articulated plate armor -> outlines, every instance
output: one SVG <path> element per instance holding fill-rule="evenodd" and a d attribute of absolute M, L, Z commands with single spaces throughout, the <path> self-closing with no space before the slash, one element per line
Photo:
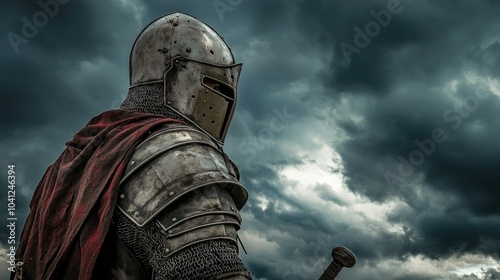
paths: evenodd
<path fill-rule="evenodd" d="M 169 279 L 175 275 L 182 277 L 190 270 L 200 269 L 202 271 L 191 271 L 192 278 L 172 278 L 175 279 L 208 279 L 226 274 L 236 277 L 249 277 L 243 264 L 238 256 L 236 231 L 240 229 L 241 219 L 239 211 L 246 202 L 248 195 L 246 190 L 238 181 L 239 177 L 237 169 L 214 141 L 204 133 L 191 127 L 177 123 L 171 123 L 154 132 L 137 147 L 130 160 L 121 183 L 118 205 L 119 212 L 115 218 L 118 236 L 143 269 L 143 273 L 154 279 Z M 200 262 L 210 258 L 211 250 L 219 251 L 220 258 L 199 267 Z M 186 271 L 179 273 L 179 267 L 190 263 L 194 266 L 181 269 Z M 195 249 L 196 253 L 189 258 L 182 255 Z M 176 261 L 181 256 L 182 261 Z"/>
<path fill-rule="evenodd" d="M 135 149 L 121 182 L 121 187 L 114 218 L 114 227 L 117 237 L 114 244 L 117 257 L 112 269 L 112 275 L 117 279 L 173 279 L 184 280 L 215 279 L 252 279 L 238 255 L 238 232 L 241 222 L 239 211 L 247 201 L 247 192 L 240 182 L 237 168 L 222 151 L 222 146 L 236 106 L 238 81 L 241 65 L 236 63 L 230 49 L 222 38 L 209 26 L 193 17 L 178 12 L 158 18 L 147 26 L 136 39 L 130 55 L 130 90 L 120 109 L 160 115 L 182 121 L 186 125 L 178 123 L 168 124 L 153 132 Z"/>
<path fill-rule="evenodd" d="M 172 124 L 155 133 L 138 146 L 129 163 L 121 182 L 122 193 L 118 204 L 123 213 L 135 222 L 138 226 L 142 226 L 158 215 L 161 211 L 171 205 L 182 196 L 194 190 L 205 191 L 209 194 L 207 190 L 217 185 L 229 192 L 234 200 L 233 205 L 225 205 L 227 209 L 218 207 L 217 210 L 222 213 L 239 218 L 237 210 L 241 209 L 247 200 L 247 193 L 243 186 L 239 183 L 235 165 L 221 152 L 216 144 L 202 132 L 187 126 L 179 124 Z M 183 220 L 175 217 L 171 217 L 176 223 L 165 221 L 162 225 L 178 224 Z M 209 209 L 199 209 L 203 212 Z"/>
<path fill-rule="evenodd" d="M 116 221 L 118 236 L 143 269 L 143 274 L 156 279 L 208 279 L 226 274 L 235 277 L 249 277 L 243 264 L 237 255 L 237 231 L 240 227 L 241 219 L 239 212 L 247 200 L 247 192 L 238 180 L 239 175 L 236 167 L 220 149 L 218 145 L 204 133 L 191 127 L 176 123 L 172 123 L 153 133 L 137 147 L 130 160 L 121 183 Z M 203 256 L 204 251 L 210 255 L 212 250 L 218 251 L 220 255 L 219 259 L 200 267 L 195 261 Z M 173 276 L 184 277 L 188 271 L 179 272 L 179 265 L 191 265 L 182 270 L 201 270 L 190 272 L 194 278 L 177 278 Z M 182 261 L 174 261 L 194 248 L 199 256 L 181 257 Z"/>

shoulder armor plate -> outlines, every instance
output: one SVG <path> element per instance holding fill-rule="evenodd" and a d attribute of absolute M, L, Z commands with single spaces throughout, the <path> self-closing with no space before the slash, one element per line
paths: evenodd
<path fill-rule="evenodd" d="M 135 223 L 139 226 L 143 226 L 157 216 L 160 212 L 182 196 L 194 190 L 207 186 L 217 184 L 228 191 L 234 202 L 236 207 L 239 211 L 246 203 L 248 196 L 247 190 L 239 183 L 236 168 L 225 154 L 221 152 L 217 144 L 203 133 L 188 126 L 177 124 L 168 124 L 158 131 L 149 136 L 146 140 L 137 146 L 130 160 L 120 183 L 121 188 L 117 204 L 119 209 Z"/>

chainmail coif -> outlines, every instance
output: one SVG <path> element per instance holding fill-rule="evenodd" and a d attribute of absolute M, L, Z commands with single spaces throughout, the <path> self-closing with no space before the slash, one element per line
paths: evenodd
<path fill-rule="evenodd" d="M 159 115 L 186 122 L 187 123 L 186 119 L 168 107 L 164 105 L 164 87 L 162 82 L 153 84 L 138 86 L 129 89 L 127 96 L 121 105 L 119 109 L 144 113 Z"/>
<path fill-rule="evenodd" d="M 139 227 L 122 214 L 119 210 L 115 210 L 113 220 L 116 226 L 116 233 L 118 237 L 130 250 L 149 276 L 154 275 L 154 279 L 196 280 L 209 279 L 215 276 L 233 272 L 248 272 L 238 254 L 237 245 L 227 240 L 213 240 L 201 242 L 188 247 L 167 258 L 163 254 L 166 247 L 166 237 L 161 231 L 156 224 L 152 222 L 143 227 Z M 126 98 L 118 109 L 160 115 L 188 123 L 184 117 L 164 105 L 163 83 L 146 85 L 134 87 L 130 89 Z"/>

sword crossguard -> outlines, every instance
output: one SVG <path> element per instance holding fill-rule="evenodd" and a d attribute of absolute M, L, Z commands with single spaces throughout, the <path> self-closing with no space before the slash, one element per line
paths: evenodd
<path fill-rule="evenodd" d="M 334 280 L 335 278 L 343 267 L 347 267 L 349 268 L 354 266 L 356 262 L 356 258 L 353 252 L 347 248 L 342 246 L 338 246 L 340 247 L 335 247 L 332 251 L 333 260 L 330 264 L 325 270 L 319 280 Z"/>

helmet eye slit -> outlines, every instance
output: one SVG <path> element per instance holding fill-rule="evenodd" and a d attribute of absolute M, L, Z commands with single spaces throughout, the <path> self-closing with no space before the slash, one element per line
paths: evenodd
<path fill-rule="evenodd" d="M 204 76 L 202 80 L 202 84 L 207 87 L 217 92 L 222 95 L 226 98 L 233 100 L 234 98 L 234 90 L 223 82 L 216 80 L 206 76 Z"/>
<path fill-rule="evenodd" d="M 134 43 L 130 56 L 130 87 L 162 82 L 163 86 L 162 98 L 163 106 L 175 111 L 189 122 L 202 130 L 218 143 L 222 145 L 235 109 L 237 97 L 237 85 L 242 63 L 235 63 L 231 49 L 220 35 L 204 22 L 185 14 L 175 13 L 161 17 L 152 22 L 142 30 Z"/>

